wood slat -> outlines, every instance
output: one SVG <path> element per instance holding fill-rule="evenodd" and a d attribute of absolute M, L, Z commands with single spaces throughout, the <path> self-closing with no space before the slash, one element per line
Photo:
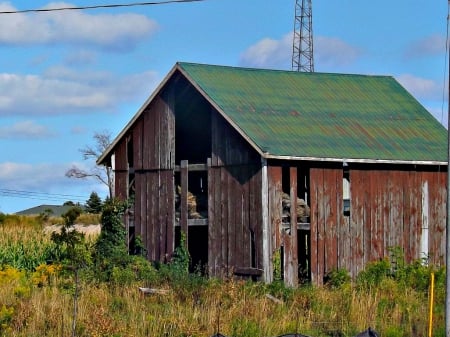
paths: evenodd
<path fill-rule="evenodd" d="M 132 134 L 133 140 L 133 168 L 137 171 L 142 169 L 143 167 L 143 117 L 140 117 L 136 122 L 133 128 Z"/>
<path fill-rule="evenodd" d="M 324 206 L 325 214 L 324 213 L 325 221 L 325 252 L 324 271 L 324 275 L 338 267 L 337 256 L 338 252 L 337 245 L 337 230 L 338 222 L 337 213 L 342 212 L 342 208 L 337 209 L 338 203 L 337 199 L 342 199 L 342 169 L 335 169 L 331 168 L 324 171 L 324 199 L 325 208 Z"/>
<path fill-rule="evenodd" d="M 185 234 L 186 238 L 186 249 L 188 246 L 188 193 L 189 189 L 188 172 L 188 160 L 182 160 L 180 166 L 180 182 L 181 186 L 180 205 L 180 221 L 181 231 Z"/>

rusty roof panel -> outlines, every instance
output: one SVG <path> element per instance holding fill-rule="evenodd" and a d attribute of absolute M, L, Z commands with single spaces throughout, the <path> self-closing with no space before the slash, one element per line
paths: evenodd
<path fill-rule="evenodd" d="M 273 156 L 305 157 L 347 159 L 402 161 L 447 161 L 447 131 L 435 118 L 392 77 L 319 73 L 311 73 L 243 68 L 183 63 L 179 63 L 178 67 L 196 87 L 200 89 L 234 124 L 242 134 L 252 140 L 261 151 Z"/>

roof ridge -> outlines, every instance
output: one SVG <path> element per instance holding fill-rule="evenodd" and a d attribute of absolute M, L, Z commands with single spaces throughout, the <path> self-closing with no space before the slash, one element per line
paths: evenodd
<path fill-rule="evenodd" d="M 393 78 L 395 77 L 393 75 L 379 74 L 368 74 L 352 73 L 318 72 L 300 72 L 291 70 L 283 69 L 260 68 L 256 67 L 249 67 L 230 65 L 225 65 L 211 64 L 190 62 L 178 61 L 176 64 L 179 66 L 183 67 L 183 65 L 192 66 L 197 66 L 207 68 L 218 68 L 234 70 L 240 70 L 246 72 L 251 72 L 255 71 L 262 72 L 280 72 L 294 74 L 300 74 L 306 76 L 313 76 L 317 75 L 319 76 L 326 75 L 342 77 L 346 76 L 357 77 L 362 76 L 360 77 Z"/>

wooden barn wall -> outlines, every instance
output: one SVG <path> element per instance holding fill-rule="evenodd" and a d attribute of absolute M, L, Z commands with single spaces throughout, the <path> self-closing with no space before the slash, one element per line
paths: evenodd
<path fill-rule="evenodd" d="M 350 217 L 343 216 L 342 168 L 327 168 L 318 167 L 310 169 L 311 235 L 311 278 L 313 283 L 321 284 L 327 273 L 335 268 L 347 269 L 354 278 L 369 261 L 375 261 L 389 256 L 391 248 L 400 247 L 408 263 L 428 255 L 432 264 L 443 264 L 445 259 L 446 186 L 446 173 L 435 171 L 411 171 L 393 168 L 385 169 L 350 168 Z M 425 239 L 428 254 L 420 253 Z M 423 228 L 426 221 L 427 229 Z"/>
<path fill-rule="evenodd" d="M 311 279 L 314 284 L 321 284 L 325 275 L 332 270 L 341 267 L 340 263 L 342 259 L 349 259 L 353 250 L 358 252 L 358 244 L 350 240 L 350 229 L 343 217 L 343 171 L 342 167 L 318 167 L 310 169 L 310 206 L 311 210 L 310 223 L 310 259 Z"/>
<path fill-rule="evenodd" d="M 125 136 L 117 145 L 115 149 L 115 154 L 114 177 L 114 196 L 122 200 L 126 200 L 128 196 L 128 173 L 127 150 L 127 139 Z"/>
<path fill-rule="evenodd" d="M 298 185 L 297 178 L 297 167 L 293 166 L 289 168 L 289 189 L 291 208 L 289 230 L 282 228 L 282 219 L 283 215 L 282 202 L 283 189 L 282 182 L 282 177 L 283 171 L 282 166 L 273 165 L 269 165 L 267 174 L 268 176 L 268 193 L 269 195 L 268 214 L 271 231 L 270 236 L 273 251 L 269 253 L 273 260 L 275 253 L 279 254 L 281 261 L 281 265 L 273 268 L 282 268 L 283 272 L 282 276 L 286 285 L 293 287 L 298 286 L 298 274 L 299 270 L 298 249 L 297 222 L 296 206 L 297 202 L 297 189 Z"/>
<path fill-rule="evenodd" d="M 261 171 L 261 163 L 260 158 L 248 145 L 237 132 L 232 129 L 213 109 L 212 114 L 212 154 L 208 169 L 208 221 L 209 225 L 208 244 L 209 273 L 213 276 L 221 276 L 241 270 L 255 270 L 262 269 L 262 238 Z"/>
<path fill-rule="evenodd" d="M 174 176 L 173 172 L 174 166 L 174 121 L 172 97 L 166 93 L 155 98 L 144 111 L 131 130 L 131 136 L 133 147 L 133 167 L 135 175 L 135 184 L 136 188 L 134 205 L 135 223 L 135 233 L 142 239 L 148 254 L 147 259 L 154 261 L 166 261 L 172 255 L 174 248 Z"/>

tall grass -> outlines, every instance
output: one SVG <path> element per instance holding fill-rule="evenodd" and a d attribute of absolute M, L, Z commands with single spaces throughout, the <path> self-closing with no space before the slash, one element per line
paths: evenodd
<path fill-rule="evenodd" d="M 169 291 L 166 295 L 142 295 L 138 289 L 139 284 L 118 285 L 98 284 L 94 285 L 85 283 L 79 299 L 79 310 L 77 336 L 211 336 L 218 330 L 226 336 L 243 337 L 254 337 L 273 336 L 296 331 L 312 336 L 352 336 L 370 326 L 374 328 L 383 336 L 425 336 L 427 311 L 425 296 L 411 291 L 399 293 L 393 284 L 394 296 L 391 291 L 381 290 L 375 293 L 359 291 L 351 287 L 341 289 L 311 288 L 294 290 L 290 298 L 280 304 L 266 297 L 264 286 L 231 280 L 226 282 L 212 280 L 204 283 L 193 293 L 188 296 L 178 293 L 168 284 L 158 284 Z M 14 318 L 10 323 L 11 336 L 61 336 L 70 331 L 72 305 L 70 294 L 60 285 L 33 288 L 30 296 L 19 301 L 15 307 Z M 442 324 L 442 317 L 438 317 L 436 324 Z"/>
<path fill-rule="evenodd" d="M 163 336 L 170 337 L 189 336 L 208 337 L 219 331 L 228 337 L 267 337 L 296 332 L 312 336 L 353 336 L 371 325 L 382 337 L 425 336 L 427 332 L 427 290 L 425 286 L 431 269 L 421 265 L 405 266 L 400 272 L 392 270 L 390 265 L 384 260 L 367 266 L 365 271 L 353 284 L 341 273 L 335 274 L 328 286 L 318 287 L 306 285 L 296 289 L 287 289 L 280 282 L 269 285 L 232 279 L 228 280 L 206 279 L 198 275 L 178 274 L 176 278 L 166 269 L 157 270 L 141 260 L 137 260 L 129 268 L 114 268 L 110 283 L 101 282 L 92 277 L 82 277 L 79 301 L 76 336 L 116 336 Z M 43 264 L 33 269 L 4 266 L 0 268 L 0 336 L 69 336 L 71 331 L 73 303 L 73 281 L 70 275 L 61 273 L 57 267 Z M 40 224 L 34 224 L 32 220 L 18 218 L 19 223 L 0 225 L 0 247 L 7 242 L 12 247 L 19 245 L 34 247 L 35 251 L 45 255 L 43 247 L 49 244 L 49 239 L 44 235 Z M 444 273 L 438 269 L 436 276 L 437 281 L 435 299 L 434 336 L 444 336 Z M 145 295 L 138 290 L 142 286 L 167 290 L 165 294 Z M 274 301 L 267 293 L 282 301 Z M 93 274 L 96 270 L 89 270 L 86 275 Z M 0 256 L 6 253 L 1 247 Z"/>

